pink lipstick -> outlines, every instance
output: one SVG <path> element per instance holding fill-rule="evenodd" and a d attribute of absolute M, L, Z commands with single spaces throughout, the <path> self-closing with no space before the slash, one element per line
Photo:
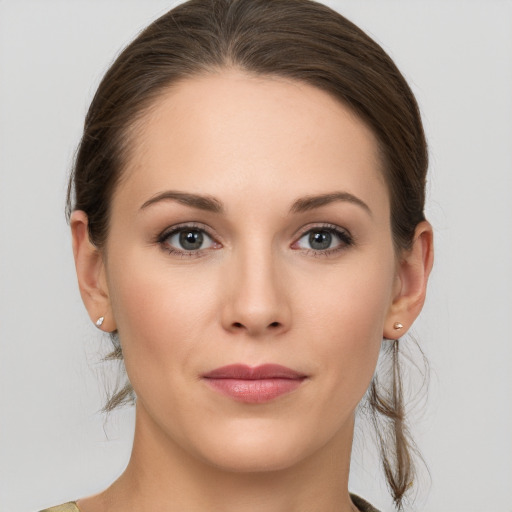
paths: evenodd
<path fill-rule="evenodd" d="M 238 401 L 249 403 L 264 403 L 297 389 L 307 376 L 284 366 L 272 364 L 267 364 L 255 367 L 239 364 L 235 364 L 218 368 L 203 375 L 203 379 L 215 390 Z"/>

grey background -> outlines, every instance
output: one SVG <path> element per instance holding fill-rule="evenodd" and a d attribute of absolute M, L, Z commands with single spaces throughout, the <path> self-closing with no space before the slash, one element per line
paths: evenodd
<path fill-rule="evenodd" d="M 98 362 L 107 343 L 89 322 L 77 291 L 68 231 L 63 212 L 67 176 L 85 112 L 97 84 L 113 57 L 143 26 L 174 4 L 163 0 L 0 0 L 0 511 L 27 512 L 99 491 L 121 472 L 128 459 L 133 428 L 133 410 L 114 412 L 107 421 L 98 413 L 111 370 Z M 429 402 L 416 415 L 415 435 L 430 469 L 431 482 L 424 473 L 415 509 L 431 512 L 512 511 L 512 7 L 511 0 L 340 0 L 327 2 L 370 33 L 390 53 L 409 80 L 420 102 L 432 154 L 427 213 L 436 231 L 436 261 L 425 309 L 414 330 L 433 367 Z M 350 487 L 384 510 L 392 508 L 363 427 L 358 433 Z"/>

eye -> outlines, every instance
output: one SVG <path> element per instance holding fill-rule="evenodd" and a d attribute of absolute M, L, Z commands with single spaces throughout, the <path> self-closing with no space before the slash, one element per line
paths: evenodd
<path fill-rule="evenodd" d="M 304 234 L 298 241 L 293 244 L 292 248 L 296 249 L 300 249 L 327 253 L 342 249 L 353 244 L 352 237 L 345 231 L 338 228 L 330 227 L 321 227 L 319 228 L 311 229 Z"/>
<path fill-rule="evenodd" d="M 160 238 L 160 242 L 165 249 L 172 253 L 179 253 L 186 254 L 195 253 L 206 249 L 215 248 L 219 245 L 202 229 L 191 226 L 182 226 L 164 234 Z"/>

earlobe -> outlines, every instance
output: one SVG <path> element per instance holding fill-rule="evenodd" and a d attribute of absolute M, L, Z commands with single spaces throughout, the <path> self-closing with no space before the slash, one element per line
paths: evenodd
<path fill-rule="evenodd" d="M 72 236 L 73 251 L 78 282 L 82 299 L 92 321 L 97 327 L 109 332 L 115 331 L 116 327 L 112 313 L 108 288 L 106 280 L 103 256 L 101 251 L 90 241 L 88 230 L 88 219 L 85 212 L 79 210 L 72 212 L 70 221 Z M 103 321 L 99 322 L 100 317 Z"/>
<path fill-rule="evenodd" d="M 412 248 L 402 254 L 397 270 L 397 283 L 396 292 L 385 323 L 383 337 L 389 339 L 396 339 L 405 334 L 419 314 L 424 304 L 428 280 L 433 264 L 433 232 L 430 223 L 423 221 L 416 228 Z"/>

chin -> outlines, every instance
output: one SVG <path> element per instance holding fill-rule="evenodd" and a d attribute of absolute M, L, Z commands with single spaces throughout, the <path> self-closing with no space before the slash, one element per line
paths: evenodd
<path fill-rule="evenodd" d="M 275 446 L 262 448 L 255 445 L 251 447 L 246 446 L 242 448 L 234 446 L 229 446 L 221 453 L 211 454 L 208 461 L 211 465 L 228 472 L 241 473 L 259 473 L 285 470 L 295 465 L 304 458 L 296 446 L 289 450 L 285 449 L 275 450 Z"/>
<path fill-rule="evenodd" d="M 276 426 L 258 424 L 249 429 L 247 425 L 230 432 L 225 432 L 209 436 L 207 445 L 202 446 L 201 458 L 210 465 L 229 472 L 248 473 L 264 472 L 285 470 L 296 465 L 320 448 L 321 444 L 318 434 L 304 432 L 304 430 L 294 432 L 294 428 L 288 428 L 284 425 Z"/>

